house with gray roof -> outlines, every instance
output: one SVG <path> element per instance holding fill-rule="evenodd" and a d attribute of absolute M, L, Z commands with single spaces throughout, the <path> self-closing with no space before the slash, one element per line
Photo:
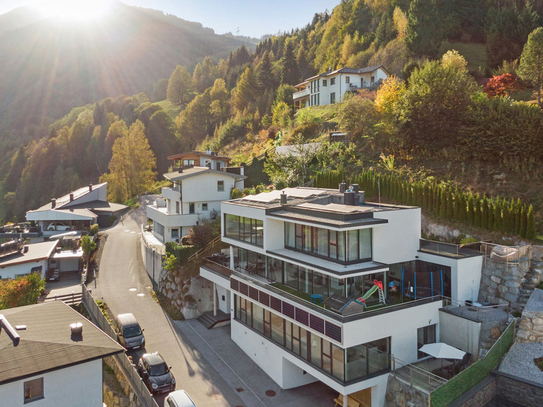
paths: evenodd
<path fill-rule="evenodd" d="M 2 310 L 0 316 L 0 402 L 1 406 L 18 407 L 30 403 L 37 407 L 49 407 L 78 406 L 103 407 L 102 358 L 124 352 L 124 348 L 77 312 L 62 302 L 58 301 Z"/>

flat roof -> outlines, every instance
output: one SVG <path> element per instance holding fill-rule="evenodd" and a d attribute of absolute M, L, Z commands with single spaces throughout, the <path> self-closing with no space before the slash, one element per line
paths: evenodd
<path fill-rule="evenodd" d="M 231 177 L 237 179 L 242 179 L 246 178 L 245 176 L 228 172 L 211 169 L 207 167 L 200 167 L 194 166 L 194 167 L 183 169 L 182 172 L 177 172 L 179 171 L 163 174 L 165 178 L 171 181 L 177 181 L 200 175 L 207 174 L 223 175 Z"/>
<path fill-rule="evenodd" d="M 0 351 L 2 362 L 0 366 L 0 384 L 18 380 L 102 358 L 124 352 L 124 348 L 76 311 L 61 301 L 52 302 L 13 308 L 0 311 L 12 326 L 25 325 L 27 329 L 16 331 L 20 336 L 20 342 L 16 347 L 11 339 L 3 329 L 0 335 Z M 82 335 L 72 337 L 70 325 L 79 321 L 83 328 Z"/>
<path fill-rule="evenodd" d="M 59 252 L 55 252 L 52 257 L 53 259 L 57 259 L 78 258 L 82 258 L 83 256 L 83 250 L 80 248 L 75 251 L 71 250 L 63 250 Z"/>
<path fill-rule="evenodd" d="M 59 242 L 57 239 L 53 241 L 50 241 L 37 243 L 26 245 L 22 252 L 18 252 L 8 256 L 2 257 L 0 260 L 0 268 L 31 262 L 35 262 L 49 258 Z"/>

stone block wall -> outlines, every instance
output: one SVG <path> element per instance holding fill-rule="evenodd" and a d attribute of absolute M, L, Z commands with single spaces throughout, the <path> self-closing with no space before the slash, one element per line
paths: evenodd
<path fill-rule="evenodd" d="M 497 380 L 493 377 L 489 376 L 476 385 L 465 394 L 450 404 L 450 407 L 479 407 L 484 406 L 497 395 Z"/>
<path fill-rule="evenodd" d="M 516 337 L 516 342 L 522 343 L 533 342 L 543 342 L 543 290 L 536 289 L 532 294 L 522 314 Z"/>
<path fill-rule="evenodd" d="M 116 389 L 110 388 L 106 382 L 103 383 L 103 402 L 109 407 L 142 407 L 142 404 L 133 391 L 122 370 L 113 357 L 104 357 L 104 362 L 113 369 L 116 377 L 122 389 L 122 393 L 119 393 Z"/>
<path fill-rule="evenodd" d="M 428 394 L 425 393 L 417 389 L 417 388 L 398 379 L 391 374 L 389 374 L 387 386 L 387 391 L 385 397 L 385 407 L 428 407 Z"/>
<path fill-rule="evenodd" d="M 516 304 L 520 293 L 520 289 L 524 278 L 529 269 L 528 263 L 514 264 L 496 261 L 486 258 L 483 264 L 482 275 L 480 289 L 478 298 L 480 302 L 484 301 L 488 301 L 492 303 L 502 303 L 506 301 L 512 304 Z"/>
<path fill-rule="evenodd" d="M 533 383 L 529 383 L 512 378 L 502 374 L 497 374 L 497 393 L 504 398 L 524 405 L 530 407 L 541 407 L 543 404 L 543 386 Z"/>
<path fill-rule="evenodd" d="M 161 278 L 160 287 L 160 292 L 171 301 L 172 304 L 181 311 L 185 319 L 190 319 L 199 317 L 202 313 L 213 310 L 213 286 L 211 282 L 198 276 L 187 279 L 183 279 L 170 273 L 164 273 Z"/>

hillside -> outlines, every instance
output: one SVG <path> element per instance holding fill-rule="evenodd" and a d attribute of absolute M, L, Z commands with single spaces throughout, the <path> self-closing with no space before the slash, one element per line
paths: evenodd
<path fill-rule="evenodd" d="M 97 101 L 105 97 L 144 92 L 150 95 L 154 84 L 162 78 L 168 78 L 176 65 L 185 65 L 192 68 L 207 55 L 215 59 L 228 56 L 230 51 L 239 47 L 243 42 L 230 36 L 218 36 L 210 29 L 158 11 L 132 7 L 120 3 L 112 12 L 98 21 L 78 22 L 72 23 L 53 19 L 39 20 L 31 8 L 19 8 L 0 16 L 0 47 L 2 58 L 0 69 L 0 159 L 4 159 L 7 152 L 11 153 L 19 146 L 46 134 L 47 126 L 57 118 L 67 113 L 74 107 Z"/>

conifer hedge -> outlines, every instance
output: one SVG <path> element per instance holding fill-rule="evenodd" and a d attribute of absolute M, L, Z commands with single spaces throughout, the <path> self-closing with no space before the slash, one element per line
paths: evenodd
<path fill-rule="evenodd" d="M 436 183 L 409 180 L 394 174 L 381 174 L 372 170 L 365 170 L 360 174 L 348 178 L 344 172 L 334 171 L 317 174 L 312 182 L 315 187 L 337 189 L 339 184 L 344 181 L 349 185 L 358 184 L 366 199 L 376 200 L 379 195 L 389 201 L 405 205 L 419 206 L 425 211 L 440 219 L 469 225 L 533 240 L 537 235 L 533 205 L 527 207 L 526 203 L 521 203 L 520 199 L 507 201 L 498 197 L 467 193 Z"/>

